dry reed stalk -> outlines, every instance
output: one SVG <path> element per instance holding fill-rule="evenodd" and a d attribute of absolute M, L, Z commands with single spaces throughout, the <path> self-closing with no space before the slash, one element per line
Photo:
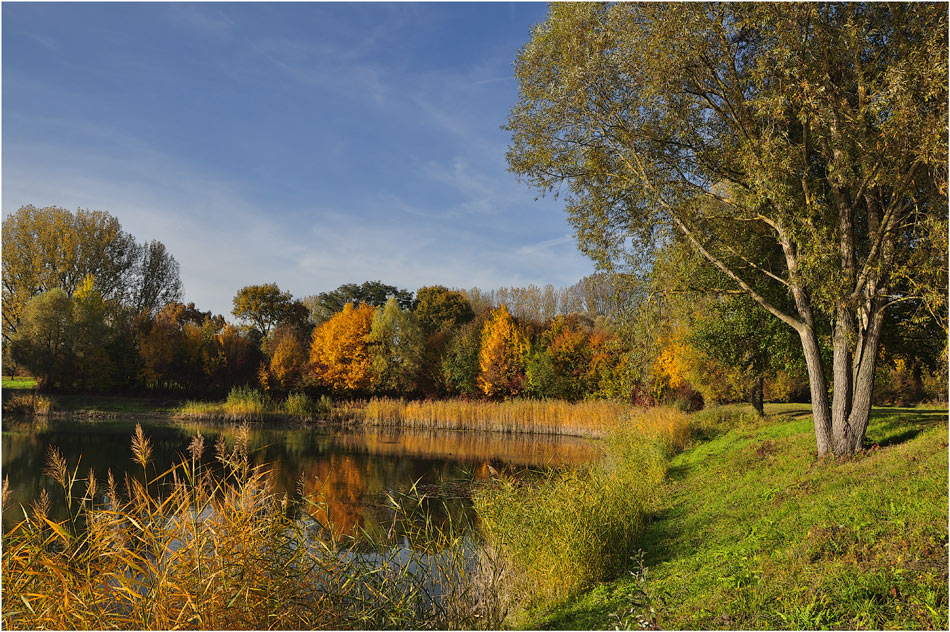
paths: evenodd
<path fill-rule="evenodd" d="M 424 514 L 422 525 L 411 532 L 409 551 L 390 538 L 364 542 L 327 540 L 326 531 L 309 528 L 317 523 L 308 511 L 308 499 L 299 505 L 277 496 L 267 468 L 249 463 L 247 426 L 237 431 L 233 447 L 221 442 L 216 447 L 217 467 L 209 467 L 200 460 L 204 439 L 196 436 L 180 463 L 144 483 L 126 475 L 126 496 L 120 499 L 113 474 L 108 472 L 104 501 L 94 502 L 96 482 L 91 474 L 86 482 L 86 493 L 68 522 L 50 521 L 50 501 L 45 489 L 25 520 L 5 534 L 2 561 L 3 627 L 10 629 L 191 629 L 444 628 L 500 627 L 500 620 L 477 614 L 497 612 L 469 579 L 462 532 L 447 531 Z M 50 453 L 49 467 L 70 499 L 77 478 L 58 453 Z M 135 463 L 145 471 L 152 468 L 150 442 L 139 427 L 132 440 Z M 422 512 L 422 496 L 401 500 L 400 507 Z M 407 524 L 419 521 L 397 513 Z"/>
<path fill-rule="evenodd" d="M 603 436 L 631 414 L 632 409 L 627 405 L 606 400 L 599 400 L 575 403 L 549 400 L 512 400 L 499 402 L 458 400 L 408 401 L 385 398 L 373 398 L 365 403 L 359 413 L 358 420 L 371 425 L 396 426 L 434 429 L 479 430 L 515 433 L 524 432 L 596 437 Z"/>

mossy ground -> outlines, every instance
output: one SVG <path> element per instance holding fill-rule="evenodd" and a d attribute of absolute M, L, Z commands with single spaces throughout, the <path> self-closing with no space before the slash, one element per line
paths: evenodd
<path fill-rule="evenodd" d="M 745 423 L 673 457 L 667 485 L 642 539 L 645 573 L 631 572 L 612 582 L 600 584 L 569 601 L 528 612 L 515 625 L 534 628 L 595 629 L 649 625 L 671 629 L 809 629 L 813 628 L 880 629 L 948 629 L 948 418 L 946 408 L 875 409 L 868 433 L 869 449 L 845 462 L 817 462 L 812 420 L 807 406 L 769 406 L 767 419 Z"/>

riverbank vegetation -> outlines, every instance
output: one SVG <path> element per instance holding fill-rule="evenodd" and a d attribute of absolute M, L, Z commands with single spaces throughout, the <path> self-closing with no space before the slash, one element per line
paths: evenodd
<path fill-rule="evenodd" d="M 504 613 L 493 600 L 500 571 L 488 558 L 471 558 L 467 526 L 448 520 L 434 522 L 423 508 L 423 496 L 411 489 L 389 496 L 390 530 L 340 538 L 319 495 L 292 502 L 274 492 L 267 468 L 254 466 L 249 459 L 246 427 L 230 447 L 222 441 L 214 446 L 215 461 L 202 458 L 211 448 L 198 433 L 181 460 L 166 472 L 156 472 L 151 460 L 152 445 L 139 426 L 131 442 L 137 471 L 121 480 L 98 480 L 52 450 L 45 471 L 61 488 L 70 515 L 65 521 L 50 520 L 50 498 L 45 493 L 24 512 L 24 521 L 4 535 L 3 576 L 3 623 L 5 629 L 323 629 L 497 628 Z"/>
<path fill-rule="evenodd" d="M 591 467 L 545 472 L 540 479 L 502 479 L 497 485 L 480 490 L 475 499 L 476 509 L 488 542 L 510 560 L 515 570 L 513 592 L 522 595 L 521 606 L 559 601 L 594 583 L 616 576 L 638 548 L 646 522 L 651 514 L 666 477 L 668 460 L 672 453 L 684 447 L 693 433 L 696 418 L 674 409 L 654 409 L 624 418 L 612 426 L 607 438 L 604 458 Z"/>

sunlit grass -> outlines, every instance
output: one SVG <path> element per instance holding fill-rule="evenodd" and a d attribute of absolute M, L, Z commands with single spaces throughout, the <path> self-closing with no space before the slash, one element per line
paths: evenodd
<path fill-rule="evenodd" d="M 637 628 L 645 625 L 669 629 L 947 629 L 948 617 L 948 460 L 946 407 L 874 409 L 868 431 L 868 450 L 840 462 L 816 460 L 813 423 L 808 405 L 767 405 L 767 419 L 755 419 L 745 407 L 728 407 L 699 414 L 727 421 L 727 430 L 674 456 L 654 516 L 640 538 L 645 571 L 602 584 L 559 604 L 547 603 L 519 623 L 523 626 L 562 629 Z"/>
<path fill-rule="evenodd" d="M 383 398 L 373 398 L 360 408 L 354 408 L 352 414 L 357 420 L 367 424 L 413 428 L 480 430 L 508 432 L 526 432 L 584 436 L 603 436 L 632 410 L 629 405 L 608 400 L 598 400 L 574 403 L 560 400 L 534 400 L 478 401 L 457 399 L 412 401 Z"/>
<path fill-rule="evenodd" d="M 31 390 L 37 388 L 37 383 L 36 379 L 32 377 L 14 376 L 2 376 L 2 389 Z"/>
<path fill-rule="evenodd" d="M 320 628 L 395 629 L 497 627 L 503 614 L 495 601 L 499 568 L 488 559 L 472 560 L 465 525 L 431 521 L 423 508 L 423 497 L 413 490 L 389 496 L 394 525 L 401 523 L 400 533 L 361 533 L 359 538 L 336 538 L 322 499 L 307 497 L 297 503 L 275 493 L 267 468 L 250 465 L 245 426 L 232 447 L 218 441 L 214 466 L 203 462 L 204 438 L 197 435 L 180 461 L 166 472 L 154 472 L 151 443 L 138 426 L 131 444 L 137 471 L 121 480 L 97 481 L 91 472 L 83 478 L 78 465 L 70 467 L 56 450 L 50 451 L 46 472 L 64 491 L 69 518 L 58 523 L 49 518 L 50 500 L 45 493 L 24 512 L 24 521 L 3 536 L 3 626 L 8 629 L 315 629 Z"/>

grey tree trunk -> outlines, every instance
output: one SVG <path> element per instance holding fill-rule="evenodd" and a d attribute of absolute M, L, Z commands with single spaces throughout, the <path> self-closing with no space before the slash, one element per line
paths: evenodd
<path fill-rule="evenodd" d="M 817 337 L 813 328 L 806 326 L 798 330 L 801 339 L 808 372 L 818 457 L 822 458 L 831 453 L 832 445 L 831 426 L 831 412 L 827 386 L 820 355 Z"/>

